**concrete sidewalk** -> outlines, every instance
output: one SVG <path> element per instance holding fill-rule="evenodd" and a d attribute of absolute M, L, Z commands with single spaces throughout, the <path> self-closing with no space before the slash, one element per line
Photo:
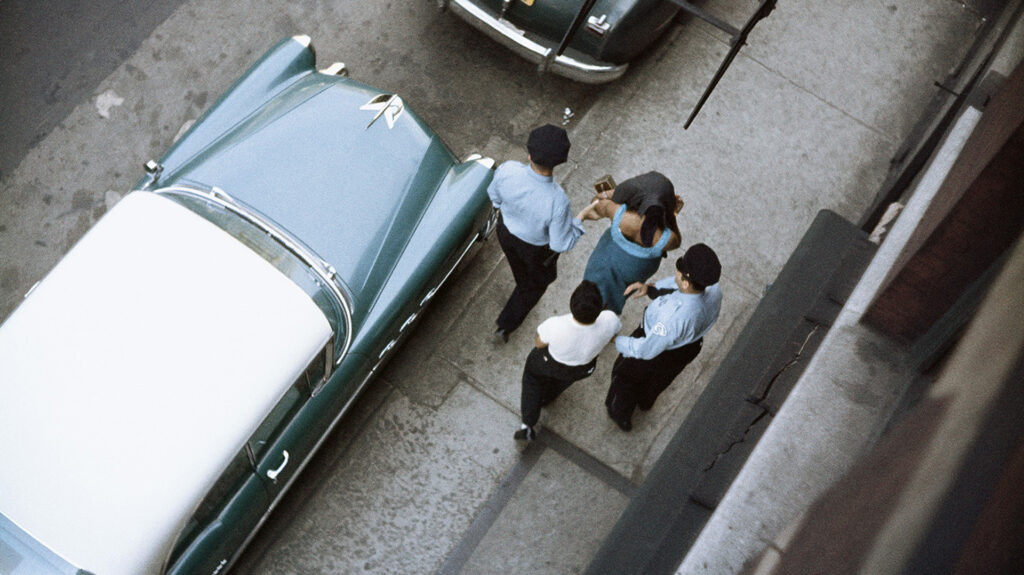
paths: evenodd
<path fill-rule="evenodd" d="M 685 246 L 701 240 L 716 248 L 723 262 L 724 305 L 720 322 L 707 339 L 703 354 L 682 374 L 650 413 L 638 413 L 632 434 L 619 432 L 604 414 L 602 403 L 614 354 L 609 348 L 593 378 L 579 384 L 545 415 L 545 429 L 634 482 L 642 482 L 755 309 L 767 284 L 771 283 L 820 209 L 830 209 L 855 222 L 869 206 L 887 173 L 890 160 L 934 92 L 933 81 L 944 78 L 970 44 L 978 20 L 955 3 L 891 7 L 868 2 L 850 4 L 845 11 L 827 10 L 816 2 L 786 2 L 760 24 L 690 130 L 680 128 L 704 86 L 690 83 L 694 77 L 710 78 L 727 48 L 723 34 L 699 21 L 679 27 L 672 38 L 595 106 L 573 130 L 573 164 L 562 180 L 577 206 L 588 199 L 591 181 L 608 172 L 618 180 L 656 168 L 670 177 L 687 203 L 679 219 Z M 585 568 L 630 494 L 591 472 L 588 482 L 575 458 L 547 448 L 467 563 L 466 573 L 573 573 Z M 553 313 L 565 313 L 568 296 L 605 224 L 592 225 L 578 247 L 561 260 L 563 276 L 537 308 L 534 323 Z M 493 394 L 514 410 L 517 388 L 514 370 L 506 381 L 494 382 Z M 491 295 L 468 333 L 481 333 L 501 296 Z M 529 332 L 512 339 L 520 362 L 533 335 Z M 624 326 L 637 324 L 643 305 L 627 304 Z M 726 19 L 740 23 L 752 3 L 736 4 Z M 460 353 L 461 361 L 492 353 L 471 345 Z M 492 280 L 505 289 L 508 272 L 500 266 Z M 661 275 L 673 273 L 671 257 L 663 263 Z"/>
<path fill-rule="evenodd" d="M 699 356 L 649 412 L 636 414 L 632 433 L 621 433 L 604 413 L 603 401 L 614 353 L 609 346 L 592 377 L 575 385 L 542 414 L 540 439 L 521 451 L 510 438 L 518 423 L 519 376 L 537 324 L 547 316 L 568 312 L 568 298 L 607 222 L 590 223 L 578 246 L 559 260 L 560 277 L 507 345 L 490 341 L 493 320 L 512 287 L 511 275 L 495 242 L 488 244 L 459 276 L 406 347 L 402 358 L 383 375 L 395 392 L 378 390 L 372 428 L 346 445 L 333 479 L 296 512 L 296 529 L 271 545 L 253 570 L 260 573 L 305 572 L 580 573 L 587 566 L 708 381 L 819 210 L 827 208 L 855 222 L 873 202 L 893 156 L 936 90 L 934 84 L 959 63 L 979 26 L 979 18 L 956 2 L 890 5 L 863 1 L 836 7 L 808 1 L 783 2 L 755 31 L 690 130 L 680 127 L 727 50 L 727 36 L 701 21 L 686 22 L 605 94 L 570 130 L 573 146 L 569 164 L 555 171 L 577 209 L 589 199 L 593 180 L 610 172 L 618 181 L 654 169 L 667 174 L 687 203 L 679 219 L 685 246 L 700 241 L 715 247 L 723 262 L 724 310 Z M 731 2 L 714 6 L 716 15 L 740 24 L 757 3 Z M 381 453 L 372 449 L 387 433 L 407 437 L 408 453 Z M 486 151 L 500 160 L 525 160 L 526 149 L 497 147 Z M 623 326 L 637 325 L 643 305 L 637 301 L 626 305 Z M 330 548 L 313 543 L 334 532 Z M 673 257 L 664 260 L 661 275 L 671 273 Z M 417 429 L 405 428 L 418 420 L 432 422 Z"/>

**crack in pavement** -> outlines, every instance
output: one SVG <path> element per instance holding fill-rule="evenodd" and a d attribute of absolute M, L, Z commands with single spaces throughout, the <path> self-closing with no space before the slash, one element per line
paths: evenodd
<path fill-rule="evenodd" d="M 746 399 L 747 402 L 758 407 L 762 410 L 748 425 L 738 440 L 732 442 L 723 450 L 718 452 L 711 461 L 702 471 L 706 473 L 713 469 L 719 460 L 727 454 L 737 445 L 744 443 L 751 430 L 767 415 L 771 414 L 771 410 L 762 404 L 770 393 L 777 380 L 786 372 L 803 358 L 804 351 L 813 336 L 819 332 L 822 326 L 816 323 L 813 328 L 807 335 L 793 357 L 772 377 L 759 397 Z"/>

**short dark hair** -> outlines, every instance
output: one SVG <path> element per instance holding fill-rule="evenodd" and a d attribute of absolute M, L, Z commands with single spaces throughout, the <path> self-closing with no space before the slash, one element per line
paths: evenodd
<path fill-rule="evenodd" d="M 604 303 L 599 289 L 595 283 L 587 280 L 583 280 L 572 293 L 570 300 L 570 310 L 575 320 L 582 324 L 593 324 L 603 309 Z"/>

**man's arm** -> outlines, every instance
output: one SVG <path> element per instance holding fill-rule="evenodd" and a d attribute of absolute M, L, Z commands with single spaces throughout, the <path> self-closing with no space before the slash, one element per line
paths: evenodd
<path fill-rule="evenodd" d="M 646 284 L 639 282 L 635 282 L 627 287 L 623 294 L 624 296 L 633 298 L 634 299 L 642 297 L 646 295 L 652 300 L 672 292 L 674 289 L 665 288 L 665 289 L 656 287 L 653 285 Z"/>
<path fill-rule="evenodd" d="M 670 288 L 665 288 L 659 287 L 655 286 L 650 286 L 648 290 L 646 291 L 646 295 L 652 300 L 662 296 L 667 295 L 675 291 L 678 289 L 674 286 Z"/>
<path fill-rule="evenodd" d="M 583 209 L 576 215 L 575 219 L 582 221 L 587 220 L 597 220 L 602 217 L 596 212 L 596 208 L 599 202 L 598 200 L 594 200 Z"/>
<path fill-rule="evenodd" d="M 608 199 L 602 199 L 596 196 L 592 202 L 596 200 L 596 204 L 591 212 L 597 216 L 591 219 L 613 218 L 620 205 L 620 204 Z"/>
<path fill-rule="evenodd" d="M 650 333 L 641 338 L 636 338 L 628 336 L 618 336 L 614 339 L 616 348 L 623 356 L 647 360 L 652 359 L 667 349 L 675 338 L 669 336 L 665 327 L 659 323 L 652 328 Z"/>
<path fill-rule="evenodd" d="M 498 189 L 498 182 L 495 178 L 489 185 L 487 189 L 487 193 L 494 208 L 499 209 L 501 208 L 501 202 L 500 195 Z"/>
<path fill-rule="evenodd" d="M 492 204 L 496 209 L 500 209 L 502 203 L 500 190 L 506 176 L 507 171 L 505 162 L 497 168 L 490 184 L 488 185 L 487 192 Z"/>
<path fill-rule="evenodd" d="M 570 206 L 567 200 L 562 209 L 552 219 L 549 229 L 549 246 L 551 250 L 561 253 L 568 251 L 574 247 L 580 237 L 584 232 L 582 221 L 578 218 L 573 218 L 569 210 Z"/>
<path fill-rule="evenodd" d="M 670 301 L 667 306 L 652 303 L 645 313 L 645 336 L 639 338 L 620 336 L 615 339 L 616 348 L 625 356 L 642 359 L 652 359 L 664 351 L 684 334 L 687 329 L 691 329 L 686 317 L 679 315 Z M 649 286 L 647 290 L 649 296 L 655 289 L 672 291 L 667 288 L 670 282 L 675 286 L 675 279 L 670 277 L 659 281 L 653 286 Z"/>
<path fill-rule="evenodd" d="M 642 297 L 648 294 L 648 291 L 655 288 L 642 282 L 635 282 L 627 286 L 626 290 L 623 293 L 624 296 L 633 298 L 634 299 Z"/>
<path fill-rule="evenodd" d="M 653 300 L 659 297 L 676 291 L 677 287 L 674 282 L 674 278 L 664 278 L 655 284 L 647 284 L 640 282 L 635 282 L 626 287 L 623 295 L 627 297 L 638 298 L 646 296 Z M 670 279 L 672 285 L 667 285 Z"/>

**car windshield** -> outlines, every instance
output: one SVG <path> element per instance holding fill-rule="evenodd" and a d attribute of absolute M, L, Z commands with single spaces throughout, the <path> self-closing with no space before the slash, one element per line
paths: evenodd
<path fill-rule="evenodd" d="M 81 570 L 66 561 L 22 530 L 5 516 L 0 513 L 0 573 L 12 575 L 30 574 L 35 575 L 88 575 L 87 571 Z"/>
<path fill-rule="evenodd" d="M 334 354 L 336 364 L 344 350 L 347 312 L 325 284 L 326 280 L 316 273 L 309 264 L 271 234 L 211 199 L 203 192 L 175 189 L 165 195 L 222 229 L 254 251 L 303 289 L 324 313 L 335 335 Z"/>

